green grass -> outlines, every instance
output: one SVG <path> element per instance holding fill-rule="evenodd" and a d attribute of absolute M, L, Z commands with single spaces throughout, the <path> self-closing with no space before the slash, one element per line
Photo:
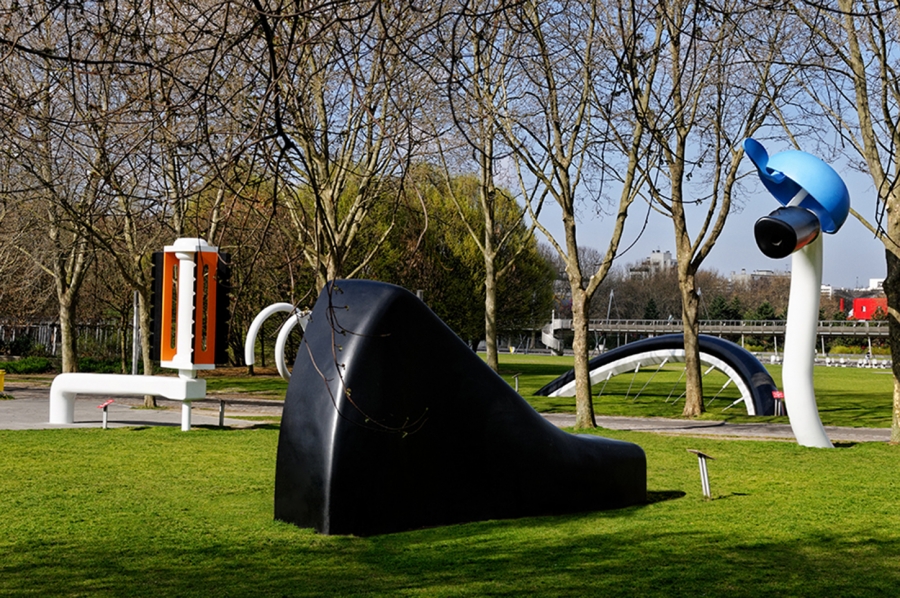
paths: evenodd
<path fill-rule="evenodd" d="M 803 449 L 791 443 L 702 439 L 610 431 L 603 435 L 638 442 L 647 452 L 651 504 L 609 512 L 474 523 L 369 538 L 327 537 L 272 520 L 273 488 L 277 427 L 250 430 L 100 429 L 0 432 L 0 596 L 269 596 L 370 595 L 431 596 L 538 595 L 561 596 L 894 596 L 900 580 L 900 510 L 896 509 L 898 447 L 878 443 L 850 445 L 832 450 Z M 713 501 L 702 499 L 696 458 L 685 449 L 697 448 L 717 458 L 709 463 Z"/>
<path fill-rule="evenodd" d="M 828 367 L 815 367 L 814 384 L 820 415 L 824 424 L 857 427 L 890 427 L 893 382 L 890 370 Z M 658 417 L 680 417 L 683 406 L 683 365 L 672 364 L 657 372 L 655 366 L 642 369 L 637 375 L 621 374 L 593 387 L 595 412 L 599 415 Z M 558 357 L 502 354 L 501 359 L 501 375 L 515 387 L 514 374 L 519 373 L 519 392 L 539 412 L 575 413 L 574 397 L 538 397 L 533 393 L 572 367 L 572 357 Z M 788 423 L 788 417 L 750 417 L 741 403 L 725 410 L 740 395 L 733 385 L 721 390 L 727 378 L 717 370 L 704 377 L 704 396 L 709 409 L 700 419 L 740 422 L 765 422 Z M 781 366 L 766 364 L 777 386 L 781 387 Z"/>
<path fill-rule="evenodd" d="M 212 394 L 222 394 L 235 393 L 250 394 L 269 399 L 284 399 L 287 388 L 287 381 L 276 375 L 258 376 L 206 376 L 207 386 L 207 391 Z"/>

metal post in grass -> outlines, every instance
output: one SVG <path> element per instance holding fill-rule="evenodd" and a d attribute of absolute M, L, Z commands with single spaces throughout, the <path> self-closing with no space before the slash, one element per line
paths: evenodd
<path fill-rule="evenodd" d="M 96 407 L 102 410 L 102 429 L 108 429 L 108 407 L 115 401 L 111 399 Z"/>
<path fill-rule="evenodd" d="M 711 495 L 709 479 L 706 461 L 710 459 L 714 460 L 714 458 L 701 452 L 701 451 L 693 449 L 687 449 L 688 452 L 695 454 L 698 456 L 702 488 L 703 494 L 706 499 L 712 499 Z"/>

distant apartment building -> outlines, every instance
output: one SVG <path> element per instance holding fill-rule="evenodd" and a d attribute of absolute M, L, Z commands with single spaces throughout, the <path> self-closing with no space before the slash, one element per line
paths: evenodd
<path fill-rule="evenodd" d="M 670 251 L 663 252 L 659 250 L 654 250 L 649 257 L 645 258 L 639 263 L 630 267 L 628 271 L 630 278 L 647 278 L 657 274 L 677 267 L 677 260 L 673 259 Z"/>
<path fill-rule="evenodd" d="M 784 272 L 779 272 L 771 270 L 754 270 L 749 273 L 744 269 L 739 272 L 732 272 L 730 278 L 731 282 L 738 285 L 747 284 L 764 280 L 779 278 L 785 278 L 790 277 L 791 273 L 786 271 Z"/>

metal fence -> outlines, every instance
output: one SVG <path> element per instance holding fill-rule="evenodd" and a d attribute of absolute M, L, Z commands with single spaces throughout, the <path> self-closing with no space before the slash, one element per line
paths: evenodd
<path fill-rule="evenodd" d="M 38 355 L 56 357 L 60 356 L 60 342 L 61 336 L 58 322 L 21 323 L 0 321 L 0 354 L 15 356 Z M 119 358 L 123 340 L 129 352 L 132 340 L 132 327 L 128 325 L 124 326 L 117 322 L 99 322 L 95 323 L 76 325 L 77 342 L 80 355 L 106 359 Z"/>

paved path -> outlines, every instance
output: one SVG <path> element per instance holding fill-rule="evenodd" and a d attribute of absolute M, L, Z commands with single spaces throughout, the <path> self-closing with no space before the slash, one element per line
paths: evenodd
<path fill-rule="evenodd" d="M 75 400 L 75 424 L 49 424 L 49 387 L 34 387 L 6 384 L 4 392 L 15 397 L 15 400 L 0 400 L 0 429 L 14 430 L 101 427 L 102 423 L 102 410 L 96 407 L 109 398 L 115 398 L 115 402 L 108 407 L 108 427 L 165 426 L 181 427 L 181 410 L 178 402 L 161 400 L 162 409 L 146 409 L 141 407 L 142 401 L 133 397 L 121 398 L 93 395 L 82 395 Z M 219 426 L 218 406 L 209 404 L 195 403 L 192 410 L 191 421 L 192 426 Z M 259 425 L 260 421 L 244 420 L 226 417 L 223 425 L 230 427 L 248 427 Z M 241 408 L 240 413 L 247 415 L 271 415 L 271 409 L 262 408 L 252 411 Z"/>
<path fill-rule="evenodd" d="M 67 425 L 49 424 L 49 387 L 6 384 L 5 393 L 15 396 L 15 400 L 0 400 L 0 429 L 26 429 L 100 427 L 103 413 L 96 407 L 108 397 L 86 396 L 76 399 L 75 424 Z M 794 436 L 788 424 L 757 423 L 739 424 L 717 421 L 703 421 L 657 418 L 599 416 L 597 420 L 598 425 L 608 429 L 641 431 L 682 435 L 794 440 Z M 162 409 L 139 409 L 140 400 L 133 398 L 118 399 L 109 408 L 108 421 L 109 427 L 144 426 L 180 426 L 181 414 L 178 402 L 161 400 Z M 226 412 L 233 416 L 224 418 L 227 427 L 249 427 L 258 425 L 260 421 L 242 420 L 239 416 L 280 415 L 280 407 L 271 407 L 271 400 L 254 406 L 244 399 L 240 405 L 228 405 Z M 831 441 L 870 442 L 887 442 L 891 436 L 888 428 L 858 428 L 826 426 Z M 192 426 L 218 426 L 218 406 L 198 402 L 193 405 Z M 574 414 L 544 414 L 545 418 L 558 427 L 572 427 L 575 420 Z"/>
<path fill-rule="evenodd" d="M 656 418 L 597 416 L 597 425 L 608 429 L 642 431 L 682 435 L 732 437 L 762 439 L 785 439 L 793 441 L 795 437 L 789 425 L 785 424 L 759 423 L 730 423 L 722 421 L 705 421 Z M 861 428 L 826 426 L 826 430 L 830 439 L 834 442 L 848 441 L 853 442 L 887 442 L 890 438 L 890 428 Z M 569 427 L 575 424 L 575 414 L 544 414 L 544 417 L 559 427 Z"/>

